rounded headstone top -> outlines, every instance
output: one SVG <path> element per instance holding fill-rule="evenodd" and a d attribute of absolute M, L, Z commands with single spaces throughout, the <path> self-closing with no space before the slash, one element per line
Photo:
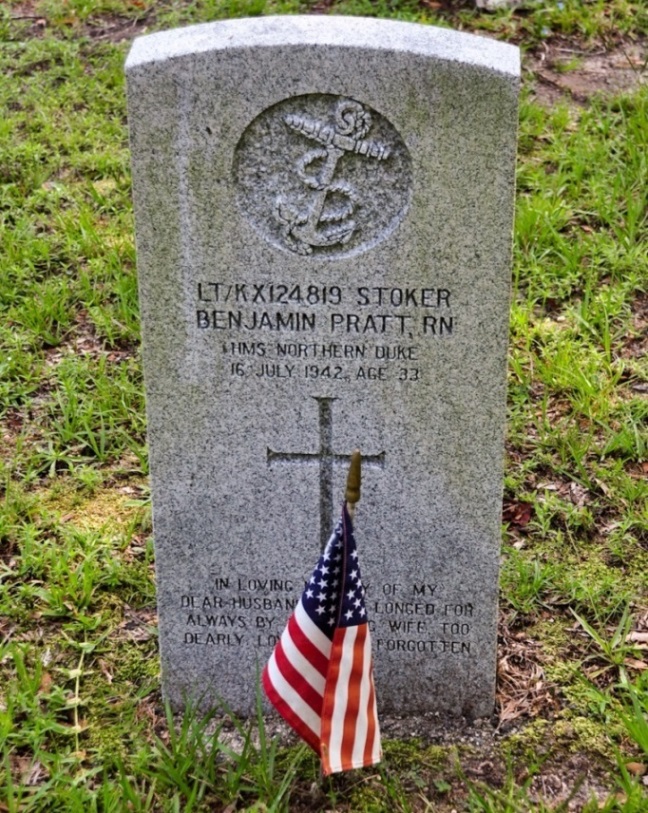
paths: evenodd
<path fill-rule="evenodd" d="M 135 39 L 126 61 L 126 72 L 131 71 L 143 64 L 177 58 L 192 54 L 223 50 L 301 45 L 329 47 L 339 46 L 362 48 L 380 51 L 400 51 L 436 57 L 443 60 L 460 62 L 516 77 L 520 76 L 520 52 L 517 46 L 462 32 L 414 23 L 360 17 L 285 15 L 220 21 L 155 33 Z"/>

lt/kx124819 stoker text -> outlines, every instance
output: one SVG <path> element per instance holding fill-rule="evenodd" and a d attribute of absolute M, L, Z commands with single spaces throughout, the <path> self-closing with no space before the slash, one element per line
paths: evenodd
<path fill-rule="evenodd" d="M 424 375 L 420 342 L 450 337 L 455 333 L 456 317 L 452 310 L 453 298 L 450 290 L 443 287 L 344 286 L 340 285 L 200 281 L 196 287 L 196 328 L 217 331 L 230 338 L 219 346 L 223 354 L 231 356 L 228 373 L 238 378 L 292 379 L 352 381 L 421 381 Z"/>

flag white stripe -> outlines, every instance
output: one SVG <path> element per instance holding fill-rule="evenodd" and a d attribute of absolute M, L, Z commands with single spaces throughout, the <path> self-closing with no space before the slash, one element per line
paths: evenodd
<path fill-rule="evenodd" d="M 282 649 L 286 658 L 295 669 L 313 688 L 320 696 L 323 696 L 325 685 L 325 677 L 321 675 L 301 653 L 294 642 L 290 634 L 288 625 L 286 626 L 281 638 Z"/>
<path fill-rule="evenodd" d="M 369 667 L 371 660 L 371 641 L 369 632 L 367 629 L 363 650 L 363 665 L 359 696 L 359 710 L 355 730 L 355 737 L 352 752 L 352 761 L 354 766 L 363 764 L 364 760 L 364 750 L 367 738 L 368 730 L 368 720 L 367 713 L 371 684 Z"/>
<path fill-rule="evenodd" d="M 343 652 L 340 661 L 340 669 L 334 695 L 334 702 L 331 717 L 331 730 L 329 746 L 329 754 L 331 770 L 335 772 L 342 770 L 342 747 L 350 676 L 353 663 L 353 651 L 357 630 L 356 626 L 344 628 L 344 637 L 342 645 Z"/>
<path fill-rule="evenodd" d="M 330 656 L 331 646 L 331 641 L 315 624 L 308 615 L 300 599 L 295 609 L 294 615 L 299 626 L 304 634 L 327 659 Z"/>
<path fill-rule="evenodd" d="M 321 730 L 321 718 L 303 700 L 300 696 L 285 679 L 281 673 L 275 659 L 274 651 L 268 663 L 268 676 L 273 687 L 281 698 L 302 721 L 307 727 L 311 729 L 316 737 L 319 738 Z"/>

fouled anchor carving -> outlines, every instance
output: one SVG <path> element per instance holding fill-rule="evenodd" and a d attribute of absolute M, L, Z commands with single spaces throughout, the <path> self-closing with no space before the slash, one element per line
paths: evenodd
<path fill-rule="evenodd" d="M 288 247 L 301 255 L 311 254 L 314 247 L 320 247 L 346 244 L 357 229 L 356 221 L 352 217 L 358 203 L 357 193 L 349 183 L 343 180 L 333 181 L 339 159 L 347 152 L 382 161 L 390 156 L 390 147 L 382 143 L 365 139 L 372 125 L 371 115 L 360 103 L 350 100 L 342 100 L 336 105 L 334 123 L 314 119 L 294 113 L 284 116 L 284 122 L 288 127 L 323 146 L 309 151 L 297 162 L 296 171 L 303 183 L 317 193 L 312 199 L 309 208 L 300 211 L 280 196 L 277 200 L 275 214 L 283 226 L 283 233 Z M 337 195 L 337 205 L 325 207 L 328 195 Z M 308 169 L 317 161 L 323 162 L 315 174 L 309 173 Z"/>

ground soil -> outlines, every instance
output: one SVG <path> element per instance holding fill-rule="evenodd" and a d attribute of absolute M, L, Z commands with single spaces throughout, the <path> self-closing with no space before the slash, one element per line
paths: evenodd
<path fill-rule="evenodd" d="M 534 52 L 527 55 L 523 63 L 528 76 L 534 83 L 534 94 L 539 102 L 550 105 L 566 100 L 580 104 L 585 104 L 596 95 L 610 95 L 634 90 L 641 85 L 648 83 L 648 42 L 621 42 L 609 50 L 585 51 L 576 43 L 565 40 L 545 44 Z"/>
<path fill-rule="evenodd" d="M 577 39 L 553 38 L 523 56 L 523 65 L 527 80 L 534 82 L 534 93 L 539 102 L 552 105 L 564 99 L 585 105 L 595 95 L 615 94 L 636 89 L 640 85 L 648 82 L 648 40 L 618 40 L 603 47 L 587 47 Z M 117 43 L 127 42 L 140 35 L 147 33 L 154 20 L 154 10 L 134 19 L 115 15 L 101 15 L 91 18 L 80 27 L 79 34 L 93 40 Z M 38 14 L 36 0 L 26 0 L 12 8 L 10 16 L 21 29 L 21 36 L 40 36 L 47 30 L 47 18 Z M 332 4 L 331 0 L 323 0 L 312 8 L 314 14 L 326 13 Z M 422 4 L 451 10 L 455 7 L 453 0 L 432 3 L 422 0 Z"/>

